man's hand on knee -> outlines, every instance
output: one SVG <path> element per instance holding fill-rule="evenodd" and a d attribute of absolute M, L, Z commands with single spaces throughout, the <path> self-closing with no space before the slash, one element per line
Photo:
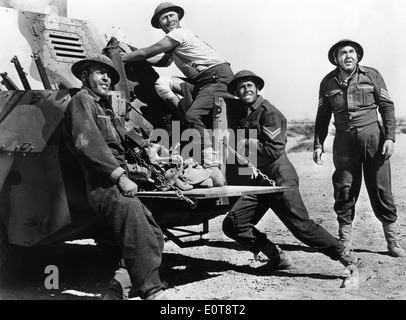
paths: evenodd
<path fill-rule="evenodd" d="M 131 198 L 136 196 L 138 192 L 138 188 L 137 184 L 128 178 L 126 174 L 124 174 L 120 176 L 121 177 L 117 180 L 117 184 L 122 194 L 126 197 L 131 197 Z"/>

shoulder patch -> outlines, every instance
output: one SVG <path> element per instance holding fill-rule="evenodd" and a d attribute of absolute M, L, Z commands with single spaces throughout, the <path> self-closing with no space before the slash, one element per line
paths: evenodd
<path fill-rule="evenodd" d="M 264 99 L 262 105 L 261 103 L 261 107 L 262 107 L 267 110 L 269 111 L 273 109 L 275 109 L 275 108 L 268 100 Z"/>
<path fill-rule="evenodd" d="M 362 72 L 362 69 L 364 69 L 363 71 L 367 72 L 370 71 L 374 71 L 372 72 L 376 73 L 380 74 L 380 72 L 376 69 L 372 67 L 364 66 L 360 66 Z"/>

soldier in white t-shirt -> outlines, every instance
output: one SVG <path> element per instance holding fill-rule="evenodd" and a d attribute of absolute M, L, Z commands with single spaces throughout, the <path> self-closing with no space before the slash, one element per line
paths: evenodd
<path fill-rule="evenodd" d="M 210 168 L 215 187 L 224 185 L 225 180 L 221 172 L 213 149 L 211 135 L 205 130 L 212 126 L 212 114 L 214 97 L 231 97 L 227 91 L 227 84 L 233 79 L 234 75 L 228 62 L 224 59 L 210 46 L 189 30 L 180 27 L 180 21 L 184 15 L 184 9 L 169 2 L 164 2 L 157 7 L 151 21 L 153 27 L 162 29 L 166 34 L 164 38 L 151 46 L 133 51 L 123 56 L 123 62 L 147 60 L 154 66 L 169 66 L 173 61 L 186 78 L 176 77 L 160 77 L 156 83 L 156 89 L 158 94 L 172 110 L 176 110 L 180 121 L 184 121 L 189 128 L 193 128 L 197 138 L 192 140 L 199 142 L 202 152 L 198 155 L 194 154 L 193 157 L 206 168 Z M 190 102 L 181 111 L 179 95 L 184 95 L 189 91 Z"/>

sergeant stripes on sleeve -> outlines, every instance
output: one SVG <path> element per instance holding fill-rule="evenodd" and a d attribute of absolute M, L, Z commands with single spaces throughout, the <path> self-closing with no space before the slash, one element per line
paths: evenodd
<path fill-rule="evenodd" d="M 323 102 L 323 98 L 321 98 L 323 97 L 319 98 L 318 107 L 322 106 Z"/>
<path fill-rule="evenodd" d="M 281 132 L 281 128 L 277 128 L 276 130 L 272 131 L 269 129 L 265 127 L 263 129 L 265 133 L 271 137 L 271 139 L 275 139 Z"/>
<path fill-rule="evenodd" d="M 388 90 L 384 88 L 381 88 L 380 92 L 380 96 L 390 101 L 392 101 L 389 94 Z"/>

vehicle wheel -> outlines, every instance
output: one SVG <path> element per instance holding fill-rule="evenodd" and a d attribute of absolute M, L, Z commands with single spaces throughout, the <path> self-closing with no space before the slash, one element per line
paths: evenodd
<path fill-rule="evenodd" d="M 17 260 L 19 256 L 18 252 L 17 247 L 10 244 L 8 238 L 5 226 L 1 217 L 0 218 L 0 283 L 4 283 L 11 279 L 11 277 L 15 274 L 16 268 L 18 264 Z"/>

